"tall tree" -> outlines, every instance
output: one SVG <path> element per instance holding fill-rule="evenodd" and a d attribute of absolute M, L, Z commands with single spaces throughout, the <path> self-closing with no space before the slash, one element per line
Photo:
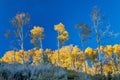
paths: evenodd
<path fill-rule="evenodd" d="M 105 20 L 105 16 L 103 16 L 100 14 L 100 10 L 96 7 L 94 7 L 92 11 L 92 15 L 91 13 L 94 28 L 96 36 L 97 43 L 98 49 L 98 61 L 100 62 L 101 70 L 100 69 L 101 73 L 100 71 L 101 75 L 103 74 L 103 70 L 102 65 L 103 65 L 102 60 L 104 58 L 101 58 L 102 54 L 101 55 L 100 48 L 101 42 L 105 39 L 118 36 L 120 34 L 116 33 L 118 34 L 113 34 L 113 33 L 109 31 L 110 24 L 103 25 L 103 20 Z"/>
<path fill-rule="evenodd" d="M 91 30 L 91 29 L 87 24 L 83 23 L 78 23 L 76 26 L 77 29 L 79 33 L 81 44 L 82 45 L 82 49 L 83 53 L 84 53 L 84 45 L 88 38 L 90 38 Z M 86 56 L 84 56 L 84 64 L 85 68 L 84 69 L 86 70 L 84 70 L 86 74 L 85 75 L 85 80 L 87 80 L 87 76 L 86 65 Z M 84 55 L 85 55 L 86 54 L 84 54 Z"/>
<path fill-rule="evenodd" d="M 44 36 L 43 31 L 44 33 L 44 28 L 43 27 L 35 26 L 34 27 L 30 32 L 31 32 L 31 38 L 32 36 L 31 44 L 32 42 L 37 49 L 39 49 L 37 48 L 43 49 L 42 45 L 42 41 L 44 38 Z M 43 51 L 42 53 L 42 60 L 43 58 Z"/>
<path fill-rule="evenodd" d="M 18 15 L 17 13 L 15 17 L 13 17 L 13 20 L 12 18 L 11 23 L 15 28 L 14 34 L 16 37 L 16 38 L 21 50 L 24 51 L 24 29 L 25 25 L 29 23 L 30 18 L 29 14 L 22 13 L 18 13 Z M 22 52 L 22 58 L 24 64 L 24 52 Z"/>
<path fill-rule="evenodd" d="M 64 44 L 66 40 L 67 41 L 69 37 L 69 35 L 67 31 L 65 29 L 63 24 L 61 23 L 60 23 L 56 25 L 55 24 L 54 28 L 58 33 L 57 39 L 58 41 L 58 66 L 60 66 L 60 51 L 59 53 L 60 45 L 65 45 Z M 61 43 L 62 44 L 60 44 L 60 43 Z"/>

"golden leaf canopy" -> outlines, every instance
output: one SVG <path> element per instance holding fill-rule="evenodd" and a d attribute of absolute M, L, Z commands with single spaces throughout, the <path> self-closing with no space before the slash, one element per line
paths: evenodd
<path fill-rule="evenodd" d="M 31 31 L 30 30 L 32 37 L 43 39 L 44 38 L 43 31 L 44 33 L 44 28 L 43 27 L 35 26 L 34 27 Z"/>
<path fill-rule="evenodd" d="M 116 44 L 113 46 L 113 52 L 118 55 L 119 53 L 120 55 L 120 45 Z"/>
<path fill-rule="evenodd" d="M 107 45 L 104 50 L 106 54 L 107 53 L 108 55 L 112 55 L 113 53 L 113 49 L 112 45 Z"/>
<path fill-rule="evenodd" d="M 59 32 L 62 33 L 65 29 L 63 24 L 62 23 L 58 23 L 60 24 L 54 25 L 54 29 Z"/>

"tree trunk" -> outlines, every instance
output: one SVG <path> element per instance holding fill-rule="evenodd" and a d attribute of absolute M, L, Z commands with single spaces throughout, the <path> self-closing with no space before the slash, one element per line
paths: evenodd
<path fill-rule="evenodd" d="M 20 36 L 22 36 L 20 38 L 21 44 L 22 56 L 22 61 L 24 65 L 24 38 L 23 33 L 24 35 L 23 31 L 23 27 L 21 25 L 21 32 Z"/>
<path fill-rule="evenodd" d="M 42 50 L 42 40 L 40 38 L 40 47 Z"/>
<path fill-rule="evenodd" d="M 42 39 L 40 39 L 40 47 L 42 50 Z M 43 59 L 43 51 L 41 55 L 42 61 Z"/>
<path fill-rule="evenodd" d="M 100 63 L 100 72 L 101 70 L 100 74 L 103 75 L 103 71 L 101 58 L 100 49 L 100 36 L 98 30 L 98 20 L 94 20 L 93 24 L 94 22 L 94 26 L 96 34 L 96 38 L 98 46 L 98 59 Z"/>
<path fill-rule="evenodd" d="M 58 38 L 58 66 L 60 66 L 60 51 L 59 53 L 60 46 L 60 42 Z M 59 33 L 58 31 L 58 35 L 59 37 Z"/>
<path fill-rule="evenodd" d="M 85 64 L 86 60 L 84 56 L 84 68 L 85 66 L 84 70 L 85 72 L 84 79 L 87 80 L 87 73 L 86 66 L 86 62 Z M 83 55 L 84 53 L 84 44 L 83 39 L 81 39 L 82 47 Z"/>

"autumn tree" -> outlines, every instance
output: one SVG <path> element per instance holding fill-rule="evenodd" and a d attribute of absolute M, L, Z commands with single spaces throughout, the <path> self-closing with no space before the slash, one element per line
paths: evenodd
<path fill-rule="evenodd" d="M 43 49 L 42 46 L 42 41 L 44 38 L 44 33 L 43 35 L 44 29 L 43 27 L 35 26 L 34 27 L 30 32 L 31 32 L 31 36 L 32 38 L 31 43 L 35 45 L 34 46 L 38 49 L 41 48 L 39 49 Z M 41 56 L 43 60 L 43 50 Z"/>
<path fill-rule="evenodd" d="M 11 50 L 12 51 L 7 51 L 1 59 L 3 62 L 10 63 L 8 64 L 18 63 L 22 64 L 23 63 L 22 58 L 23 53 L 24 55 L 24 60 L 25 62 L 29 62 L 29 58 L 30 56 L 29 51 L 24 51 L 24 54 L 22 50 L 17 51 Z M 15 60 L 14 58 L 15 56 Z"/>
<path fill-rule="evenodd" d="M 27 26 L 25 25 L 29 23 L 30 18 L 29 14 L 22 13 L 18 13 L 18 15 L 17 13 L 15 17 L 12 17 L 14 18 L 10 21 L 13 27 L 14 26 L 15 27 L 14 31 L 14 35 L 12 36 L 15 36 L 18 46 L 20 46 L 20 50 L 24 51 L 24 37 L 25 39 L 24 32 L 24 27 Z M 22 58 L 23 62 L 21 63 L 24 63 L 24 53 L 23 51 Z M 7 34 L 6 35 L 7 37 Z"/>
<path fill-rule="evenodd" d="M 88 38 L 90 38 L 90 34 L 91 34 L 91 28 L 88 25 L 84 23 L 79 23 L 76 25 L 76 28 L 77 28 L 79 35 L 80 36 L 81 45 L 82 45 L 82 50 L 84 52 L 84 45 Z M 84 66 L 85 66 L 85 72 L 86 72 L 86 56 L 84 57 Z M 86 75 L 85 78 L 87 80 L 87 73 L 85 74 Z M 84 54 L 85 55 L 85 54 Z"/>
<path fill-rule="evenodd" d="M 31 43 L 34 44 L 35 47 L 37 48 L 41 48 L 42 50 L 42 41 L 44 38 L 44 33 L 43 35 L 44 29 L 43 27 L 35 26 L 34 27 L 30 32 L 31 32 L 31 36 L 32 38 Z"/>
<path fill-rule="evenodd" d="M 118 34 L 113 34 L 113 33 L 109 31 L 110 24 L 103 25 L 103 20 L 105 20 L 105 16 L 103 16 L 100 14 L 100 10 L 96 7 L 94 7 L 92 11 L 92 15 L 91 13 L 93 25 L 95 31 L 97 43 L 98 49 L 98 61 L 100 62 L 101 70 L 101 75 L 103 71 L 102 67 L 103 63 L 102 65 L 102 59 L 104 58 L 101 58 L 102 54 L 100 52 L 100 46 L 102 41 L 109 38 L 118 36 L 120 34 L 116 33 Z"/>
<path fill-rule="evenodd" d="M 64 45 L 65 41 L 67 41 L 69 37 L 69 35 L 67 31 L 65 29 L 63 24 L 62 23 L 58 23 L 60 24 L 54 25 L 54 31 L 55 29 L 58 33 L 57 39 L 58 41 L 58 66 L 60 66 L 60 52 L 59 54 L 60 45 Z"/>

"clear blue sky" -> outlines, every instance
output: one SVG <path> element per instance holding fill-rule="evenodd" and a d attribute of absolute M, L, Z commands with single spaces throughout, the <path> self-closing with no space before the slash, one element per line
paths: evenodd
<path fill-rule="evenodd" d="M 117 33 L 120 32 L 120 0 L 0 0 L 0 56 L 2 56 L 6 51 L 11 50 L 11 39 L 8 39 L 3 36 L 5 32 L 9 29 L 13 29 L 10 27 L 12 27 L 10 23 L 9 24 L 10 19 L 16 15 L 16 13 L 21 12 L 27 12 L 30 14 L 31 18 L 29 26 L 31 28 L 35 25 L 41 26 L 45 28 L 45 38 L 43 41 L 43 45 L 44 49 L 47 48 L 56 49 L 57 47 L 57 39 L 56 41 L 57 34 L 55 30 L 54 32 L 54 25 L 60 23 L 58 22 L 62 22 L 65 26 L 66 30 L 68 30 L 70 37 L 68 41 L 67 41 L 65 45 L 67 45 L 71 44 L 78 45 L 80 48 L 80 44 L 79 37 L 75 28 L 75 24 L 79 22 L 84 22 L 88 24 L 92 29 L 93 27 L 93 25 L 91 21 L 91 17 L 90 14 L 93 7 L 96 6 L 101 10 L 104 15 L 108 17 L 106 21 L 104 22 L 108 23 L 107 22 L 111 24 L 111 26 L 110 30 Z M 92 36 L 93 38 L 89 40 L 88 41 L 85 46 L 85 47 L 89 46 L 95 48 L 97 47 L 95 37 L 93 33 Z M 107 44 L 111 44 L 120 43 L 120 36 L 116 37 L 118 38 L 107 39 L 109 40 L 104 41 L 106 45 Z M 27 38 L 25 41 L 25 49 L 27 50 L 33 48 L 33 46 L 34 45 L 30 44 L 30 38 Z M 25 30 L 24 30 L 25 32 L 27 31 Z M 94 31 L 93 32 L 94 34 Z"/>

